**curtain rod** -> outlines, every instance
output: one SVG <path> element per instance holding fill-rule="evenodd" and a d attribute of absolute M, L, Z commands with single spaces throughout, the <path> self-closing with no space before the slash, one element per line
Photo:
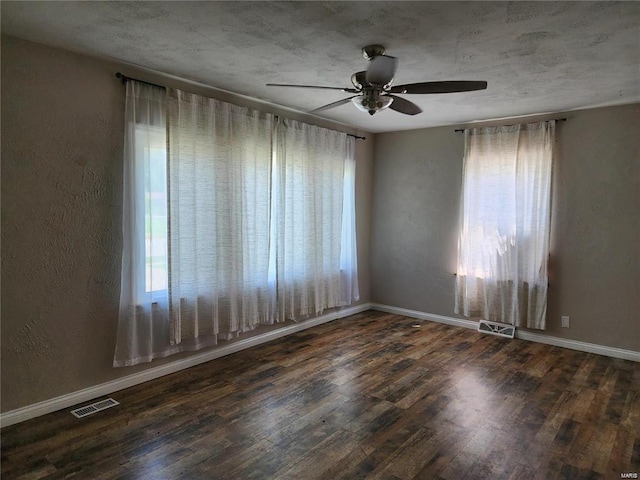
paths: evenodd
<path fill-rule="evenodd" d="M 166 87 L 165 86 L 141 80 L 126 76 L 119 72 L 118 72 L 114 75 L 118 78 L 121 79 L 123 84 L 130 80 L 137 81 L 135 82 L 141 83 L 159 88 L 166 89 Z"/>
<path fill-rule="evenodd" d="M 557 119 L 551 119 L 554 120 L 557 122 L 563 122 L 567 120 L 567 118 L 561 118 Z M 465 131 L 467 129 L 455 129 L 454 132 L 457 133 L 461 133 Z M 502 126 L 509 126 L 518 125 L 516 124 L 510 124 L 506 125 L 499 125 Z"/>
<path fill-rule="evenodd" d="M 114 75 L 121 80 L 123 84 L 130 80 L 131 80 L 148 85 L 159 88 L 166 89 L 166 86 L 160 85 L 153 83 L 126 76 L 120 72 L 118 72 Z M 347 136 L 353 137 L 357 139 L 366 140 L 366 137 L 353 134 L 346 133 Z"/>

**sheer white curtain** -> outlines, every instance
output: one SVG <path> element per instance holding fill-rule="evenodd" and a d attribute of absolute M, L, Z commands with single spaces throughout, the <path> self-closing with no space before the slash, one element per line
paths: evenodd
<path fill-rule="evenodd" d="M 342 306 L 349 305 L 355 301 L 359 300 L 356 236 L 355 197 L 356 164 L 355 155 L 355 137 L 346 136 L 346 144 L 344 174 L 344 192 L 342 208 L 341 258 L 340 264 L 341 272 L 341 299 L 339 305 Z"/>
<path fill-rule="evenodd" d="M 455 313 L 531 328 L 544 329 L 547 303 L 547 263 L 549 251 L 551 172 L 554 143 L 555 121 L 537 123 L 466 130 L 456 287 Z"/>
<path fill-rule="evenodd" d="M 266 323 L 274 323 L 275 283 L 269 279 L 270 258 L 271 154 L 273 120 L 271 115 L 170 88 L 168 95 L 170 228 L 169 233 L 171 328 L 171 341 L 175 344 L 208 336 L 218 336 L 227 339 Z"/>
<path fill-rule="evenodd" d="M 355 231 L 354 198 L 355 164 L 353 157 L 353 139 L 342 133 L 294 121 L 281 119 L 277 126 L 276 148 L 274 154 L 274 204 L 273 213 L 276 250 L 277 298 L 279 318 L 294 319 L 299 316 L 316 315 L 325 309 L 349 304 L 359 297 L 357 283 L 357 262 L 355 254 Z"/>
<path fill-rule="evenodd" d="M 166 93 L 164 89 L 130 81 L 126 85 L 125 138 L 123 176 L 123 219 L 122 223 L 123 245 L 120 304 L 117 344 L 114 359 L 114 366 L 122 366 L 151 361 L 154 357 L 166 355 L 166 350 L 169 345 L 166 246 L 166 198 L 164 173 L 166 166 Z"/>
<path fill-rule="evenodd" d="M 277 120 L 271 115 L 173 89 L 162 89 L 128 80 L 127 91 L 124 172 L 122 287 L 117 344 L 113 366 L 133 365 L 186 350 L 196 350 L 236 336 L 261 325 L 318 314 L 325 309 L 351 304 L 358 296 L 355 226 L 355 167 L 353 139 L 345 134 L 292 121 Z"/>

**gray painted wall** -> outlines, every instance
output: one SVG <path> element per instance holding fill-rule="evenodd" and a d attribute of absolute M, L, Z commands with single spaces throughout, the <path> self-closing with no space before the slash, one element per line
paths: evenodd
<path fill-rule="evenodd" d="M 122 158 L 124 123 L 124 86 L 114 77 L 116 70 L 135 77 L 182 88 L 255 108 L 260 105 L 246 99 L 161 77 L 129 67 L 3 36 L 2 41 L 2 144 L 2 242 L 1 405 L 4 412 L 89 387 L 184 357 L 186 353 L 138 367 L 113 369 L 112 364 L 118 314 L 121 231 Z M 356 141 L 356 205 L 361 303 L 369 302 L 369 244 L 371 191 L 374 137 L 367 134 L 368 141 Z M 336 125 L 291 112 L 269 108 L 274 113 L 339 130 Z"/>
<path fill-rule="evenodd" d="M 557 127 L 553 188 L 550 285 L 546 334 L 613 347 L 640 351 L 640 134 L 640 104 L 570 112 L 554 116 L 569 119 Z M 454 278 L 464 139 L 452 126 L 377 135 L 374 168 L 374 198 L 371 249 L 372 302 L 454 317 Z M 571 316 L 571 327 L 567 329 L 559 327 L 561 314 Z"/>

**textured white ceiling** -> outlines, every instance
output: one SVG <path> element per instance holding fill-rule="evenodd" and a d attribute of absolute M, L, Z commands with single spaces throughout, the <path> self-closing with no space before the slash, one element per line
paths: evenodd
<path fill-rule="evenodd" d="M 437 95 L 405 95 L 425 111 L 413 118 L 387 109 L 372 117 L 349 104 L 322 112 L 322 116 L 369 131 L 377 132 L 419 128 L 497 118 L 640 101 L 640 2 L 218 2 L 2 2 L 2 33 L 78 52 L 112 58 L 306 112 L 349 95 L 343 92 L 271 87 L 265 83 L 285 83 L 350 86 L 349 75 L 367 67 L 359 49 L 366 44 L 381 43 L 387 47 L 387 54 L 400 58 L 395 84 L 445 80 L 487 80 L 490 86 L 484 91 Z"/>

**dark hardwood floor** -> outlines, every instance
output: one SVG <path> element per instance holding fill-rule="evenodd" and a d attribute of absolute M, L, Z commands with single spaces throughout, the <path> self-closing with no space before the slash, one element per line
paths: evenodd
<path fill-rule="evenodd" d="M 335 321 L 113 394 L 120 405 L 79 420 L 65 410 L 2 429 L 2 479 L 268 479 L 323 480 L 369 478 L 392 479 L 619 479 L 622 473 L 640 473 L 640 364 L 534 343 L 485 335 L 465 329 L 372 311 Z"/>

